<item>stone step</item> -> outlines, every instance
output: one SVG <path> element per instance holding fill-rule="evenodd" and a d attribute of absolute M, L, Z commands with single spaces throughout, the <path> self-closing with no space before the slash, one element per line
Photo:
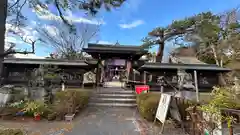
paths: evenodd
<path fill-rule="evenodd" d="M 99 97 L 101 98 L 94 98 L 94 100 L 108 101 L 119 102 L 129 102 L 134 101 L 135 103 L 136 99 L 134 98 L 105 98 Z"/>
<path fill-rule="evenodd" d="M 115 94 L 110 93 L 112 94 L 106 93 L 108 94 L 103 93 L 97 94 L 96 94 L 92 97 L 99 97 L 106 98 L 110 97 L 113 98 L 134 98 L 135 100 L 136 96 L 135 94 L 130 94 L 132 93 L 129 94 L 125 93 L 117 94 L 113 93 Z"/>
<path fill-rule="evenodd" d="M 103 87 L 108 88 L 116 87 L 120 88 L 124 86 L 124 83 L 118 82 L 105 82 L 103 86 Z"/>
<path fill-rule="evenodd" d="M 137 106 L 136 103 L 127 103 L 129 104 L 125 103 L 89 103 L 90 106 L 101 106 L 114 107 L 136 107 Z"/>
<path fill-rule="evenodd" d="M 135 92 L 131 90 L 121 90 L 123 89 L 119 90 L 112 90 L 106 89 L 108 90 L 99 90 L 94 92 L 97 94 L 134 94 L 135 96 Z"/>
<path fill-rule="evenodd" d="M 124 87 L 124 85 L 103 85 L 104 88 L 109 88 L 107 87 L 112 88 L 113 87 L 120 88 Z"/>
<path fill-rule="evenodd" d="M 108 88 L 103 87 L 97 88 L 94 93 L 92 97 L 90 98 L 89 105 L 99 106 L 118 107 L 122 106 L 123 107 L 135 107 L 136 105 L 136 95 L 134 91 L 133 90 L 125 89 L 124 89 L 120 87 L 114 87 L 116 86 Z"/>
<path fill-rule="evenodd" d="M 100 97 L 96 98 L 91 98 L 90 101 L 92 103 L 136 103 L 136 99 L 134 98 L 105 98 Z"/>

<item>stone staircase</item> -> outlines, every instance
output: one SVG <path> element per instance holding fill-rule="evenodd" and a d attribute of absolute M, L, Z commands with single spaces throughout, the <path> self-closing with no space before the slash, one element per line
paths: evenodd
<path fill-rule="evenodd" d="M 120 82 L 116 81 L 111 81 L 113 82 L 106 82 L 104 83 L 104 87 L 108 88 L 112 87 L 115 88 L 119 88 L 123 87 L 124 84 Z"/>
<path fill-rule="evenodd" d="M 109 83 L 105 84 L 105 87 L 101 87 L 97 89 L 93 96 L 91 97 L 89 105 L 92 106 L 101 106 L 118 107 L 136 107 L 136 96 L 133 90 L 128 90 L 121 88 L 121 84 L 117 84 L 117 82 Z"/>

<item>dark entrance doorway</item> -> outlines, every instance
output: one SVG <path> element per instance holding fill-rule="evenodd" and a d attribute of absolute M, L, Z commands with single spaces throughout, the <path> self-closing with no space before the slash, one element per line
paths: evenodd
<path fill-rule="evenodd" d="M 117 58 L 111 58 L 113 59 L 109 59 L 105 60 L 104 64 L 105 72 L 105 81 L 119 81 L 121 76 L 121 74 L 123 74 L 126 68 L 126 60 Z"/>
<path fill-rule="evenodd" d="M 121 77 L 122 74 L 125 73 L 125 70 L 123 66 L 110 66 L 112 67 L 107 67 L 109 68 L 105 70 L 107 70 L 105 73 L 105 77 L 107 81 L 120 81 Z"/>

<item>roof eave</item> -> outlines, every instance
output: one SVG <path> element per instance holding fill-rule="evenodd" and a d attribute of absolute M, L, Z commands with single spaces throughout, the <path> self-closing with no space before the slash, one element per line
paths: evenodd
<path fill-rule="evenodd" d="M 42 60 L 36 59 L 22 59 L 16 58 L 18 59 L 4 59 L 3 63 L 8 64 L 20 64 L 35 65 L 52 65 L 67 66 L 88 66 L 88 64 L 83 60 L 72 61 L 64 60 L 57 60 L 41 59 Z"/>
<path fill-rule="evenodd" d="M 164 70 L 176 70 L 180 69 L 189 70 L 208 71 L 224 72 L 228 72 L 232 71 L 231 69 L 227 68 L 223 68 L 215 65 L 201 64 L 169 64 L 153 63 L 147 63 L 145 64 L 138 69 L 141 70 L 157 70 L 161 69 Z"/>

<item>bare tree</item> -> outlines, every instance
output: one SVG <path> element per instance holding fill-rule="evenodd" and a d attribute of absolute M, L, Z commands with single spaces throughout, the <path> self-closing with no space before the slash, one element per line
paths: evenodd
<path fill-rule="evenodd" d="M 16 37 L 18 37 L 25 43 L 31 45 L 31 49 L 30 51 L 26 49 L 25 50 L 21 49 L 17 49 L 15 43 L 10 43 L 6 42 L 5 44 L 6 44 L 5 50 L 3 54 L 0 54 L 0 58 L 3 57 L 3 58 L 9 55 L 13 55 L 17 53 L 20 54 L 34 54 L 35 52 L 35 44 L 40 41 L 40 42 L 44 42 L 44 41 L 38 38 L 33 39 L 32 37 L 31 39 L 32 35 L 27 35 L 23 30 L 23 29 L 15 27 L 10 27 L 12 28 L 8 29 L 6 35 L 8 35 L 10 33 Z"/>
<path fill-rule="evenodd" d="M 82 54 L 82 48 L 91 40 L 96 37 L 99 30 L 100 25 L 95 25 L 83 23 L 80 23 L 76 24 L 76 32 L 71 32 L 65 24 L 61 22 L 55 22 L 54 25 L 47 26 L 43 27 L 41 26 L 36 28 L 37 31 L 42 39 L 47 41 L 49 45 L 50 46 L 54 49 L 61 58 L 72 59 L 81 59 L 83 55 Z"/>
<path fill-rule="evenodd" d="M 0 70 L 1 70 L 2 64 L 1 64 L 4 57 L 18 53 L 25 54 L 30 53 L 34 53 L 34 47 L 32 47 L 33 50 L 29 52 L 25 50 L 26 51 L 15 50 L 15 44 L 10 43 L 12 44 L 7 43 L 7 47 L 3 46 L 5 45 L 5 34 L 9 33 L 8 32 L 6 28 L 6 23 L 12 24 L 14 26 L 20 27 L 24 27 L 24 23 L 26 19 L 21 12 L 21 11 L 23 7 L 27 2 L 27 0 L 15 0 L 17 1 L 11 0 L 2 0 L 4 1 L 0 1 L 0 5 L 2 8 L 1 7 L 0 15 L 3 17 L 3 21 L 1 23 L 0 31 L 2 35 L 1 34 L 0 57 Z M 11 17 L 7 20 L 7 16 Z M 30 43 L 33 45 L 35 45 L 35 41 L 34 43 Z M 0 72 L 1 74 L 1 71 Z"/>
<path fill-rule="evenodd" d="M 114 8 L 120 7 L 125 0 L 110 0 L 106 1 L 100 0 L 87 0 L 89 1 L 81 0 L 48 0 L 44 1 L 38 0 L 0 0 L 0 14 L 1 18 L 0 25 L 0 55 L 0 74 L 1 76 L 2 65 L 4 57 L 5 57 L 12 54 L 19 53 L 23 53 L 25 54 L 29 52 L 23 52 L 17 51 L 12 48 L 15 48 L 11 46 L 9 50 L 5 50 L 4 45 L 5 47 L 5 34 L 6 28 L 5 24 L 8 22 L 7 17 L 10 16 L 15 16 L 11 19 L 10 23 L 14 22 L 17 26 L 23 25 L 24 24 L 23 20 L 27 21 L 27 20 L 21 12 L 23 8 L 25 5 L 33 9 L 38 10 L 39 10 L 39 7 L 44 9 L 49 10 L 46 4 L 54 4 L 56 7 L 60 17 L 64 23 L 69 25 L 70 26 L 69 22 L 63 15 L 64 11 L 78 8 L 81 10 L 88 11 L 85 13 L 90 13 L 94 16 L 100 9 L 100 8 L 104 6 L 106 10 L 110 11 L 113 7 Z"/>
<path fill-rule="evenodd" d="M 71 27 L 73 26 L 68 19 L 65 18 L 64 13 L 66 10 L 77 9 L 77 8 L 91 14 L 91 15 L 95 15 L 99 11 L 101 7 L 103 7 L 108 11 L 109 11 L 113 8 L 115 8 L 120 7 L 125 0 L 110 0 L 106 1 L 98 0 L 91 0 L 87 1 L 83 0 L 48 0 L 44 1 L 36 0 L 1 0 L 0 3 L 1 11 L 0 9 L 1 23 L 0 31 L 1 35 L 0 38 L 1 42 L 0 49 L 0 59 L 1 59 L 10 54 L 19 53 L 28 53 L 26 52 L 13 51 L 13 47 L 9 47 L 12 48 L 6 52 L 4 52 L 5 36 L 6 26 L 3 24 L 9 23 L 14 25 L 20 27 L 24 26 L 27 19 L 21 12 L 24 6 L 27 6 L 37 11 L 41 14 L 45 14 L 46 16 L 46 13 L 39 10 L 42 9 L 49 10 L 47 6 L 45 5 L 50 4 L 54 4 L 63 23 L 64 23 Z M 7 19 L 7 17 L 11 17 L 11 19 Z M 1 60 L 0 60 L 0 64 L 2 63 Z"/>

